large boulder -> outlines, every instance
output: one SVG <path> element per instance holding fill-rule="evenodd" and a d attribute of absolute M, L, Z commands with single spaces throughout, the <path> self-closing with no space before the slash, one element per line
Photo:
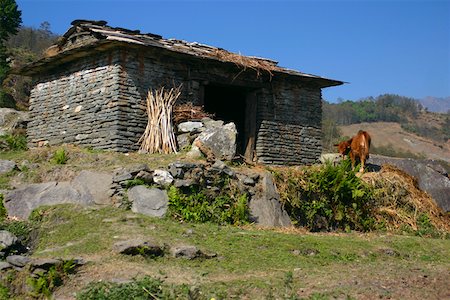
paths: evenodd
<path fill-rule="evenodd" d="M 216 159 L 221 160 L 232 160 L 236 153 L 236 146 L 237 130 L 235 124 L 232 122 L 222 126 L 216 126 L 217 124 L 211 121 L 209 125 L 205 124 L 207 128 L 194 140 L 193 145 L 197 147 L 207 158 L 212 160 Z M 214 126 L 210 125 L 214 123 Z"/>
<path fill-rule="evenodd" d="M 80 192 L 80 194 L 85 194 L 92 199 L 95 204 L 111 204 L 111 200 L 110 196 L 115 192 L 111 188 L 113 180 L 113 174 L 96 172 L 82 170 L 79 175 L 72 180 L 71 186 Z"/>
<path fill-rule="evenodd" d="M 271 173 L 266 172 L 262 177 L 261 182 L 257 188 L 256 193 L 251 199 L 249 204 L 251 220 L 261 226 L 272 227 L 286 227 L 292 225 L 291 221 L 287 213 L 284 209 L 280 202 L 280 196 L 276 189 Z"/>
<path fill-rule="evenodd" d="M 65 204 L 69 203 L 82 205 L 84 206 L 98 204 L 107 204 L 109 196 L 112 192 L 110 189 L 112 182 L 112 176 L 104 173 L 99 173 L 87 171 L 83 171 L 71 181 L 57 182 L 53 181 L 44 183 L 23 185 L 16 189 L 6 193 L 4 203 L 9 215 L 23 219 L 27 219 L 33 210 L 40 206 L 47 205 Z"/>
<path fill-rule="evenodd" d="M 420 189 L 426 192 L 434 199 L 438 206 L 446 212 L 450 211 L 450 180 L 446 171 L 437 161 L 431 160 L 406 159 L 398 158 L 386 157 L 378 155 L 371 155 L 367 169 L 376 171 L 384 164 L 392 165 L 412 176 L 416 178 Z"/>
<path fill-rule="evenodd" d="M 132 208 L 131 208 L 133 212 L 155 217 L 162 217 L 166 214 L 168 207 L 168 197 L 166 191 L 155 188 L 146 188 L 145 186 L 139 185 L 132 188 L 128 190 L 128 198 L 132 203 Z"/>

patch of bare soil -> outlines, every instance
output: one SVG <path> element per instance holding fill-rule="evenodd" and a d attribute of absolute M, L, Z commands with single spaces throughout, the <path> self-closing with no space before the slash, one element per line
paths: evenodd
<path fill-rule="evenodd" d="M 403 151 L 409 151 L 412 153 L 419 155 L 423 155 L 427 158 L 432 159 L 444 160 L 450 163 L 450 140 L 445 143 L 441 143 L 407 132 L 401 128 L 400 123 L 388 122 L 377 122 L 375 123 L 368 123 L 354 124 L 340 127 L 344 136 L 354 136 L 360 129 L 363 130 L 368 131 L 372 138 L 372 144 L 376 147 L 392 145 L 394 149 L 399 149 Z"/>

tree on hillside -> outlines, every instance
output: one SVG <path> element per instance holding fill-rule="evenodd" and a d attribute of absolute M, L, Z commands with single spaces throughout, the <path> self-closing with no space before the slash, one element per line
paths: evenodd
<path fill-rule="evenodd" d="M 16 34 L 21 23 L 21 11 L 19 10 L 15 0 L 0 0 L 0 85 L 1 85 L 5 79 L 10 68 L 9 63 L 9 57 L 5 43 L 10 35 Z M 7 94 L 4 90 L 2 86 L 0 86 L 0 102 L 0 106 L 5 106 L 14 107 L 15 103 L 11 95 Z"/>

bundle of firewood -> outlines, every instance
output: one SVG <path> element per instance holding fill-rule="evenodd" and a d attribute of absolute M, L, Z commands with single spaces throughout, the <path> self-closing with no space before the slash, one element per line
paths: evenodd
<path fill-rule="evenodd" d="M 177 149 L 172 120 L 172 112 L 174 104 L 181 93 L 181 85 L 166 91 L 163 87 L 157 90 L 149 90 L 148 95 L 146 100 L 147 106 L 148 123 L 145 132 L 138 142 L 141 143 L 140 150 L 150 153 L 176 153 Z"/>

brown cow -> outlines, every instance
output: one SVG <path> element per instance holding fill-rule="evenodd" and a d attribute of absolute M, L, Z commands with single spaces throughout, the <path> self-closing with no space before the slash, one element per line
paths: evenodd
<path fill-rule="evenodd" d="M 353 170 L 357 159 L 361 162 L 361 166 L 360 170 L 361 174 L 364 170 L 364 166 L 366 161 L 369 157 L 369 151 L 371 142 L 371 138 L 369 134 L 365 131 L 359 130 L 355 136 L 348 140 L 340 143 L 336 145 L 340 154 L 344 157 L 349 154 L 352 164 L 352 168 Z"/>

